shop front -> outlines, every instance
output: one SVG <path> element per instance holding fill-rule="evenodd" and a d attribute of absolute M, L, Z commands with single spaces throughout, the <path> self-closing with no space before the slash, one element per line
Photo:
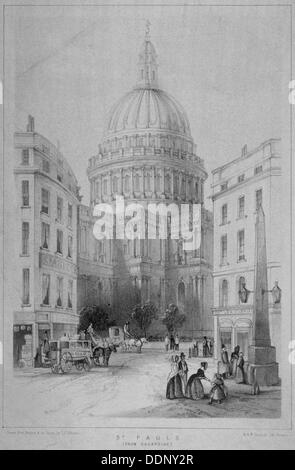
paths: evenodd
<path fill-rule="evenodd" d="M 33 343 L 33 324 L 15 324 L 13 327 L 13 360 L 15 368 L 33 367 L 34 358 Z"/>
<path fill-rule="evenodd" d="M 214 340 L 216 347 L 214 353 L 214 358 L 220 361 L 222 344 L 225 346 L 229 355 L 233 352 L 235 346 L 240 345 L 240 350 L 244 355 L 246 361 L 248 357 L 248 348 L 251 343 L 253 323 L 252 321 L 253 311 L 252 306 L 240 307 L 224 308 L 217 308 L 213 309 L 214 327 Z"/>

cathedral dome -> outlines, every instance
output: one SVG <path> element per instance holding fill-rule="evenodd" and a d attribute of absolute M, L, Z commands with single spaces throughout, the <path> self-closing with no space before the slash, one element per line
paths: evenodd
<path fill-rule="evenodd" d="M 130 133 L 135 133 L 139 131 L 150 130 L 162 131 L 179 135 L 191 141 L 190 125 L 185 112 L 181 105 L 170 95 L 159 88 L 158 83 L 158 72 L 157 57 L 155 49 L 150 39 L 148 27 L 144 41 L 139 54 L 137 83 L 134 89 L 123 96 L 112 108 L 106 123 L 104 135 L 104 139 L 112 138 L 116 133 Z"/>
<path fill-rule="evenodd" d="M 107 123 L 105 134 L 107 136 L 123 131 L 153 129 L 169 131 L 191 138 L 189 122 L 184 110 L 178 102 L 170 95 L 162 90 L 151 87 L 138 86 L 120 99 L 111 110 Z"/>

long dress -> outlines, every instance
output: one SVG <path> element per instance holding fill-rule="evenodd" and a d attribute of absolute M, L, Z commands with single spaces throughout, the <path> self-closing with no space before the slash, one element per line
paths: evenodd
<path fill-rule="evenodd" d="M 226 374 L 226 376 L 229 372 L 229 363 L 228 354 L 226 350 L 222 350 L 221 357 L 221 364 L 219 369 L 219 373 L 222 374 Z"/>
<path fill-rule="evenodd" d="M 166 389 L 166 398 L 171 400 L 172 399 L 182 398 L 184 397 L 182 389 L 182 382 L 181 378 L 179 374 L 178 365 L 176 362 L 175 364 L 173 364 L 171 372 L 168 378 L 168 381 Z"/>
<path fill-rule="evenodd" d="M 210 399 L 212 400 L 221 401 L 227 398 L 227 390 L 222 379 L 217 377 L 216 379 L 215 377 L 212 383 L 213 385 L 210 392 Z"/>
<path fill-rule="evenodd" d="M 243 357 L 239 357 L 239 358 L 237 362 L 236 375 L 236 383 L 246 383 L 246 380 L 244 368 L 244 361 Z"/>
<path fill-rule="evenodd" d="M 230 367 L 230 375 L 234 377 L 236 376 L 237 368 L 238 355 L 234 352 L 231 354 Z"/>
<path fill-rule="evenodd" d="M 186 361 L 182 360 L 180 360 L 178 364 L 179 372 L 180 377 L 182 382 L 182 390 L 184 395 L 185 395 L 187 383 L 188 369 L 188 367 Z"/>
<path fill-rule="evenodd" d="M 201 380 L 205 378 L 204 370 L 202 369 L 198 369 L 197 373 L 192 375 L 189 379 L 186 388 L 186 397 L 194 400 L 198 400 L 204 398 L 204 389 Z"/>

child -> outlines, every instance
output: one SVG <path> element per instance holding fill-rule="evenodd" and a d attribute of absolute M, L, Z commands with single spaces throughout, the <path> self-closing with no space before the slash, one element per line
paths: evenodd
<path fill-rule="evenodd" d="M 212 383 L 212 387 L 210 391 L 210 397 L 209 404 L 211 405 L 213 402 L 213 400 L 217 401 L 219 404 L 224 400 L 227 398 L 227 390 L 224 384 L 224 382 L 222 376 L 218 373 L 217 372 L 214 376 Z"/>

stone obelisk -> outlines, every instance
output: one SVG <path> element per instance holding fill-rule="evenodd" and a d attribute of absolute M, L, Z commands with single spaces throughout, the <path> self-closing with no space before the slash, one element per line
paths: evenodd
<path fill-rule="evenodd" d="M 276 349 L 271 344 L 269 322 L 268 299 L 267 265 L 266 246 L 265 223 L 265 217 L 261 204 L 257 210 L 255 229 L 255 267 L 254 290 L 253 313 L 253 335 L 252 342 L 248 349 L 249 372 L 248 376 L 250 383 L 256 382 L 260 385 L 274 385 L 278 383 L 278 364 L 276 361 Z"/>

